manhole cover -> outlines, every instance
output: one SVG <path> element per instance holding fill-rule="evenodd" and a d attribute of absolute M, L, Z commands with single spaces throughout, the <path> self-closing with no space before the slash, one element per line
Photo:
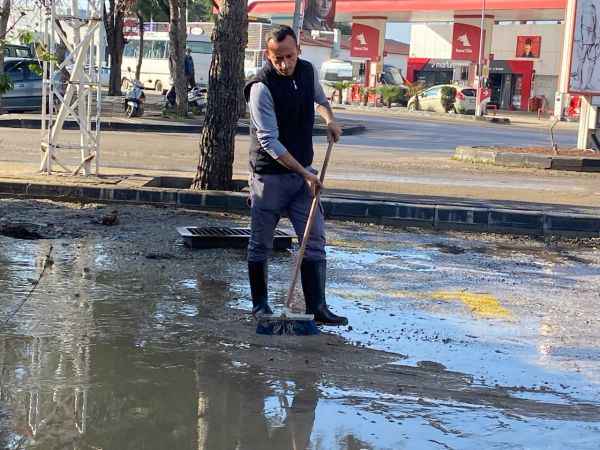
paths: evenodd
<path fill-rule="evenodd" d="M 187 246 L 194 249 L 207 248 L 247 248 L 250 236 L 250 228 L 205 227 L 178 227 L 177 230 Z M 276 230 L 273 242 L 273 249 L 278 251 L 292 248 L 292 236 L 280 230 Z"/>

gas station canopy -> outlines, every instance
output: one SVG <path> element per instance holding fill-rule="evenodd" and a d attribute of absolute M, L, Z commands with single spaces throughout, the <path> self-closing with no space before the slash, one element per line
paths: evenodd
<path fill-rule="evenodd" d="M 339 22 L 351 22 L 354 18 L 364 16 L 370 17 L 378 16 L 390 22 L 423 22 L 452 21 L 457 16 L 481 16 L 484 0 L 337 0 L 335 8 L 335 20 Z M 567 0 L 485 0 L 485 13 L 488 17 L 492 17 L 498 21 L 554 20 L 564 20 Z M 248 14 L 257 17 L 289 17 L 293 16 L 295 2 L 291 0 L 249 0 Z"/>

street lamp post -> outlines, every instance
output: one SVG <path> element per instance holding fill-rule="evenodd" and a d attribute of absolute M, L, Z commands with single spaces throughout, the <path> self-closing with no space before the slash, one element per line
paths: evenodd
<path fill-rule="evenodd" d="M 477 69 L 477 80 L 476 103 L 476 116 L 482 116 L 483 114 L 481 103 L 482 99 L 483 71 L 483 57 L 484 33 L 486 0 L 482 0 L 481 18 L 480 27 L 480 36 L 479 51 Z"/>

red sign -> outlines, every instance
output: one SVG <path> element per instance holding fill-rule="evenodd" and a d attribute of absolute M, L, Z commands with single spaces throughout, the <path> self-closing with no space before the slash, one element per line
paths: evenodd
<path fill-rule="evenodd" d="M 374 61 L 379 61 L 379 47 L 380 33 L 378 29 L 367 25 L 357 23 L 353 23 L 352 27 L 351 48 L 350 55 L 353 57 L 365 58 Z"/>
<path fill-rule="evenodd" d="M 467 60 L 477 63 L 479 58 L 480 37 L 480 28 L 476 26 L 460 23 L 454 23 L 453 34 L 452 59 L 461 60 Z M 485 30 L 483 36 L 483 42 L 485 42 Z"/>
<path fill-rule="evenodd" d="M 139 34 L 139 23 L 137 18 L 124 18 L 123 21 L 123 35 L 127 37 L 128 36 L 138 36 Z"/>
<path fill-rule="evenodd" d="M 540 58 L 541 40 L 541 36 L 517 36 L 517 41 L 516 52 L 515 56 L 518 58 Z"/>

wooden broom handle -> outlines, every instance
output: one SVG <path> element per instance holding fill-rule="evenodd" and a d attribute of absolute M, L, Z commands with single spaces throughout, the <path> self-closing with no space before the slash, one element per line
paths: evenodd
<path fill-rule="evenodd" d="M 288 292 L 286 304 L 287 308 L 289 309 L 291 305 L 294 291 L 297 283 L 301 265 L 304 255 L 306 247 L 318 209 L 321 189 L 318 189 L 315 196 L 312 201 L 310 211 L 302 238 L 302 243 L 298 253 L 295 265 L 293 277 Z M 323 183 L 329 162 L 334 142 L 330 139 L 320 175 L 321 185 Z"/>

